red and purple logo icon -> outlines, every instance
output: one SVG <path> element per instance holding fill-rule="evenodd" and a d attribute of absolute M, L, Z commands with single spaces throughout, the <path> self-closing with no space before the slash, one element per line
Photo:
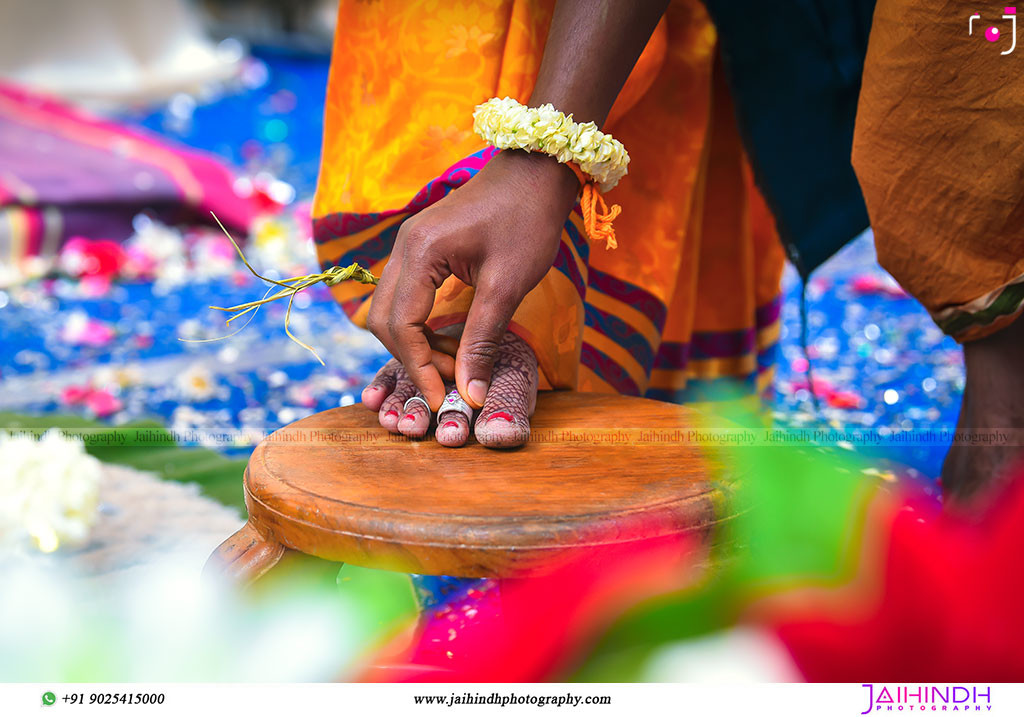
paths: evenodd
<path fill-rule="evenodd" d="M 1011 54 L 1014 50 L 1016 46 L 1016 7 L 1005 7 L 1002 17 L 1003 20 L 1010 20 L 1011 24 L 1010 37 L 1011 44 L 1009 48 L 999 54 L 1006 55 Z M 992 25 L 983 32 L 986 40 L 993 43 L 998 41 L 1002 37 L 1002 33 L 998 27 Z M 976 12 L 969 17 L 969 35 L 973 36 L 973 27 L 975 20 L 979 20 L 982 18 L 981 14 Z"/>

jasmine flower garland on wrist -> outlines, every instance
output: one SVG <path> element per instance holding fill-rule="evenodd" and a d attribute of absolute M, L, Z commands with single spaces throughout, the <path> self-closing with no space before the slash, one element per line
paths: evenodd
<path fill-rule="evenodd" d="M 629 156 L 621 142 L 598 129 L 594 122 L 576 123 L 572 117 L 556 110 L 550 103 L 532 109 L 508 97 L 494 98 L 477 106 L 473 114 L 475 133 L 497 149 L 512 149 L 546 153 L 573 170 L 581 184 L 580 207 L 587 235 L 593 240 L 605 240 L 607 250 L 617 248 L 617 240 L 612 223 L 622 210 L 617 204 L 608 207 L 601 193 L 612 190 L 628 170 Z"/>
<path fill-rule="evenodd" d="M 556 110 L 550 103 L 532 109 L 509 97 L 491 99 L 477 106 L 473 112 L 474 130 L 484 141 L 500 149 L 519 149 L 531 152 L 542 152 L 554 157 L 559 163 L 576 163 L 581 171 L 596 183 L 601 192 L 611 191 L 628 171 L 629 156 L 622 143 L 598 129 L 594 122 L 576 123 L 572 117 Z"/>

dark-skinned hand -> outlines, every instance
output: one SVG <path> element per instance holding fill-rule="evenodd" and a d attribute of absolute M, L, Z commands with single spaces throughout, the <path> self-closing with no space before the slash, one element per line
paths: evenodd
<path fill-rule="evenodd" d="M 571 170 L 545 155 L 506 150 L 493 158 L 477 175 L 441 200 L 405 221 L 401 226 L 391 256 L 375 289 L 367 322 L 369 329 L 404 366 L 405 371 L 435 412 L 446 394 L 442 372 L 448 373 L 444 355 L 456 349 L 451 337 L 438 337 L 425 326 L 438 288 L 451 274 L 476 289 L 455 358 L 454 377 L 459 392 L 475 409 L 484 405 L 492 369 L 508 325 L 519 304 L 551 268 L 558 249 L 562 227 L 581 187 Z"/>

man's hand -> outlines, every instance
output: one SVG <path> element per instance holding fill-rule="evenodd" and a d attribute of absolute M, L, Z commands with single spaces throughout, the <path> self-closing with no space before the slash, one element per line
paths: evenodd
<path fill-rule="evenodd" d="M 561 231 L 580 186 L 572 171 L 546 155 L 504 150 L 465 185 L 403 223 L 387 265 L 374 292 L 367 326 L 400 362 L 435 412 L 441 406 L 445 393 L 443 380 L 434 362 L 426 322 L 432 308 L 436 291 L 451 274 L 475 288 L 475 293 L 455 360 L 455 381 L 460 394 L 476 409 L 483 405 L 498 350 L 512 316 L 526 294 L 537 285 L 551 267 L 557 253 Z"/>

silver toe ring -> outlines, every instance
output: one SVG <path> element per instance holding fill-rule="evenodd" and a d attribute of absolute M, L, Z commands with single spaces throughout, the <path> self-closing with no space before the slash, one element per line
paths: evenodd
<path fill-rule="evenodd" d="M 403 412 L 408 415 L 410 406 L 416 402 L 422 403 L 428 416 L 432 413 L 429 405 L 422 396 L 417 395 L 408 399 L 403 406 Z"/>
<path fill-rule="evenodd" d="M 472 423 L 473 410 L 466 401 L 463 400 L 457 390 L 452 390 L 445 398 L 438 412 L 437 420 L 439 424 L 446 413 L 454 412 L 463 414 L 466 418 L 468 423 Z"/>

